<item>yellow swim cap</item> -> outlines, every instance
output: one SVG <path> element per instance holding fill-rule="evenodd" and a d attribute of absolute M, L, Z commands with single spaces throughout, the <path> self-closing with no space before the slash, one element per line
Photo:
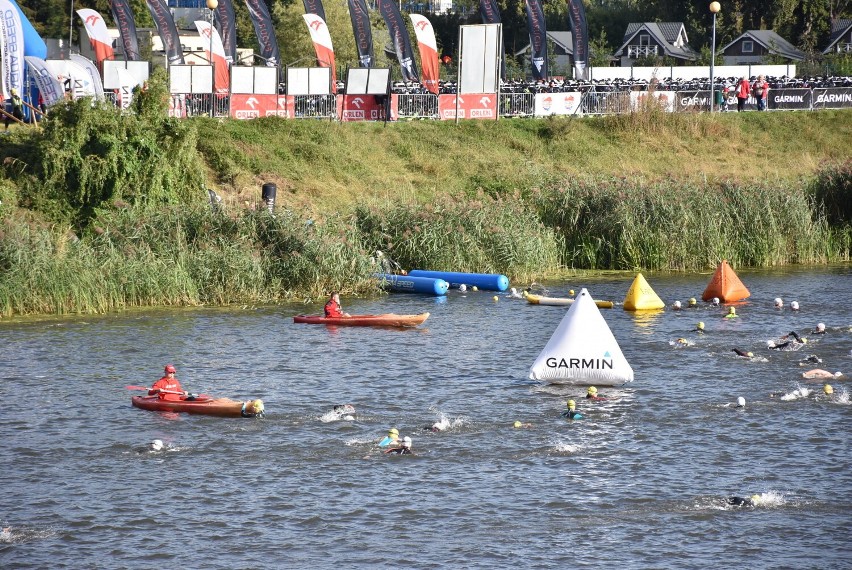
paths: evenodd
<path fill-rule="evenodd" d="M 757 504 L 762 500 L 761 495 L 757 494 L 751 496 L 751 499 L 754 504 Z"/>
<path fill-rule="evenodd" d="M 574 409 L 576 405 L 575 401 L 573 400 L 568 400 L 567 403 L 567 407 L 571 409 Z"/>
<path fill-rule="evenodd" d="M 735 307 L 731 306 L 730 308 L 729 306 L 729 313 L 731 314 L 735 314 L 736 312 Z"/>
<path fill-rule="evenodd" d="M 398 435 L 399 433 L 399 432 L 397 428 L 392 428 L 389 432 L 390 435 Z"/>
<path fill-rule="evenodd" d="M 830 384 L 826 384 L 823 389 L 825 394 L 833 394 L 833 388 Z"/>
<path fill-rule="evenodd" d="M 752 357 L 754 356 L 752 352 L 750 350 L 748 353 L 747 351 L 747 355 L 748 357 Z"/>
<path fill-rule="evenodd" d="M 802 337 L 801 342 L 802 340 L 802 344 L 807 344 L 808 340 L 806 339 L 808 338 Z"/>
<path fill-rule="evenodd" d="M 590 386 L 587 391 L 588 394 L 596 394 L 597 392 L 597 388 L 594 386 Z"/>
<path fill-rule="evenodd" d="M 703 330 L 705 327 L 704 323 L 702 322 L 698 322 L 697 327 L 698 329 Z"/>
<path fill-rule="evenodd" d="M 573 296 L 575 295 L 575 291 L 573 289 L 569 290 L 569 296 Z"/>
<path fill-rule="evenodd" d="M 252 406 L 255 414 L 259 414 L 263 412 L 265 408 L 263 403 L 261 399 L 257 399 L 252 402 Z"/>
<path fill-rule="evenodd" d="M 697 304 L 697 300 L 693 297 L 694 298 L 690 298 L 688 302 L 690 304 L 688 305 L 693 305 Z"/>
<path fill-rule="evenodd" d="M 513 425 L 514 428 L 518 428 L 522 427 L 522 422 L 518 421 L 515 421 Z"/>

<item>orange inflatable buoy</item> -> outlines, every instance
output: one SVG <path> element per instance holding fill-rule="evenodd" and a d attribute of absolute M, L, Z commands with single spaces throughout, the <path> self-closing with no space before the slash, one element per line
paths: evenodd
<path fill-rule="evenodd" d="M 703 301 L 708 301 L 717 296 L 723 302 L 735 302 L 748 298 L 750 293 L 725 259 L 718 266 L 710 282 L 702 295 Z"/>

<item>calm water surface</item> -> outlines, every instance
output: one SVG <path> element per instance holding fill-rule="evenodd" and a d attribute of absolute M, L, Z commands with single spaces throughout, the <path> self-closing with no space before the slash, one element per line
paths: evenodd
<path fill-rule="evenodd" d="M 0 322 L 0 435 L 0 524 L 12 530 L 0 538 L 0 568 L 439 568 L 552 568 L 568 566 L 594 568 L 852 568 L 852 470 L 848 382 L 834 381 L 834 398 L 823 396 L 820 384 L 804 384 L 800 359 L 813 353 L 824 360 L 818 367 L 852 373 L 852 265 L 739 272 L 752 294 L 735 322 L 721 318 L 725 310 L 706 307 L 641 317 L 616 309 L 602 311 L 636 374 L 635 383 L 599 392 L 613 399 L 589 406 L 583 388 L 552 386 L 526 380 L 528 369 L 564 314 L 565 308 L 535 306 L 488 292 L 451 293 L 446 299 L 400 295 L 343 302 L 349 313 L 433 313 L 416 331 L 293 325 L 293 314 L 319 311 L 321 305 L 178 310 L 56 320 Z M 263 419 L 220 419 L 156 413 L 131 408 L 127 385 L 153 383 L 167 362 L 173 362 L 186 389 L 239 399 L 263 397 L 268 413 Z M 711 275 L 645 275 L 666 303 L 701 296 Z M 586 286 L 595 298 L 622 301 L 633 276 L 547 282 L 554 296 Z M 765 342 L 791 331 L 808 332 L 822 320 L 830 332 L 796 352 L 769 351 Z M 392 425 L 413 438 L 416 457 L 393 457 L 380 453 L 374 444 Z M 751 510 L 726 507 L 724 497 L 762 493 L 768 504 Z M 350 403 L 358 409 L 354 421 L 324 421 L 333 404 Z M 558 416 L 571 396 L 587 418 L 571 424 Z M 802 304 L 799 313 L 772 309 L 775 296 Z M 815 388 L 816 397 L 781 400 L 800 385 Z M 421 429 L 444 417 L 453 427 L 438 434 Z M 168 452 L 148 452 L 145 445 L 156 437 L 168 443 Z M 734 357 L 733 347 L 755 352 L 754 361 Z M 696 343 L 680 350 L 670 343 L 681 336 Z M 708 331 L 701 338 L 689 332 L 702 319 Z M 748 400 L 745 410 L 732 406 L 739 395 Z M 532 424 L 528 429 L 512 429 L 515 419 Z"/>

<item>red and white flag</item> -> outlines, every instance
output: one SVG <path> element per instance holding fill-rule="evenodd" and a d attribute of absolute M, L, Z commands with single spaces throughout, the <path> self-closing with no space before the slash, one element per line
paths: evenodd
<path fill-rule="evenodd" d="M 215 69 L 214 84 L 214 90 L 217 95 L 227 95 L 229 91 L 229 82 L 230 78 L 229 67 L 221 37 L 216 29 L 211 27 L 209 22 L 201 21 L 194 21 L 200 35 L 205 41 L 204 48 L 207 59 L 213 63 Z M 211 43 L 211 33 L 212 35 L 212 55 L 210 51 Z"/>
<path fill-rule="evenodd" d="M 421 58 L 421 77 L 423 86 L 428 90 L 436 94 L 439 94 L 439 62 L 436 41 L 433 27 L 427 18 L 421 15 L 415 14 L 409 14 L 410 18 L 412 22 L 417 40 Z"/>
<path fill-rule="evenodd" d="M 99 67 L 102 69 L 102 61 L 109 59 L 114 59 L 114 51 L 112 45 L 112 38 L 102 17 L 97 11 L 90 9 L 82 9 L 77 11 L 77 13 L 83 21 L 87 33 L 89 37 L 90 43 L 95 52 L 95 57 Z"/>
<path fill-rule="evenodd" d="M 329 31 L 325 21 L 319 16 L 315 14 L 304 14 L 303 17 L 308 27 L 316 52 L 317 59 L 319 67 L 324 67 L 331 68 L 331 92 L 336 94 L 336 72 L 333 47 Z"/>

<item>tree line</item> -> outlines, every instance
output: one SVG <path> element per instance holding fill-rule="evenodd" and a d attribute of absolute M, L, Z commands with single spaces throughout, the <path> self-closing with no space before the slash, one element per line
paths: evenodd
<path fill-rule="evenodd" d="M 829 41 L 832 22 L 852 18 L 852 0 L 722 0 L 716 23 L 716 47 L 724 45 L 748 30 L 772 29 L 816 60 Z M 593 64 L 606 64 L 606 57 L 620 47 L 626 27 L 632 22 L 683 22 L 690 46 L 702 55 L 700 63 L 708 63 L 713 19 L 708 0 L 585 0 Z M 314 53 L 302 16 L 304 9 L 301 0 L 265 0 L 270 9 L 284 64 L 301 59 Z M 455 56 L 459 25 L 480 23 L 479 0 L 454 0 L 454 12 L 429 15 L 429 8 L 437 4 L 429 0 L 401 0 L 403 11 L 423 13 L 429 17 L 434 27 L 441 55 Z M 68 38 L 70 26 L 68 0 L 17 0 L 34 26 L 44 38 Z M 324 4 L 339 69 L 357 65 L 357 55 L 346 0 L 326 0 Z M 520 62 L 513 61 L 513 55 L 529 43 L 523 0 L 498 0 L 504 29 L 504 43 L 510 66 L 516 69 Z M 239 46 L 258 50 L 255 34 L 243 0 L 233 0 L 235 8 Z M 563 0 L 542 0 L 549 31 L 568 31 L 567 3 Z M 372 22 L 377 65 L 392 66 L 383 49 L 391 44 L 382 16 L 373 10 Z M 144 0 L 128 0 L 140 27 L 154 27 Z M 109 0 L 76 0 L 74 9 L 89 8 L 97 10 L 111 23 Z M 78 42 L 79 21 L 74 21 L 74 42 Z"/>

